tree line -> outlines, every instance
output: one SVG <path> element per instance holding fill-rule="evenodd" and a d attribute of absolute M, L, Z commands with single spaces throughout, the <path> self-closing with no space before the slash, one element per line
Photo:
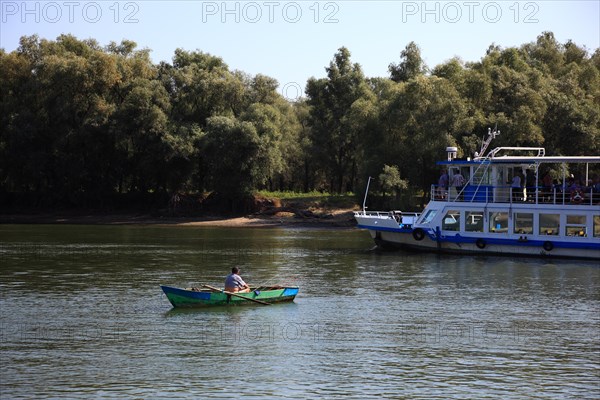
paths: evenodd
<path fill-rule="evenodd" d="M 388 77 L 366 77 L 358 63 L 353 63 L 348 48 L 339 48 L 326 68 L 326 77 L 308 79 L 304 97 L 291 103 L 278 94 L 278 81 L 260 74 L 254 76 L 229 68 L 222 58 L 198 51 L 176 50 L 171 63 L 152 63 L 147 49 L 137 49 L 136 43 L 126 40 L 101 47 L 94 39 L 82 40 L 63 34 L 53 41 L 33 36 L 22 36 L 18 49 L 8 53 L 0 48 L 0 192 L 5 204 L 28 203 L 32 205 L 109 206 L 118 198 L 161 194 L 165 199 L 177 193 L 217 193 L 226 198 L 236 198 L 260 189 L 304 191 L 361 192 L 368 176 L 378 177 L 382 192 L 426 193 L 436 177 L 436 161 L 443 158 L 446 145 L 459 147 L 459 156 L 468 156 L 477 151 L 487 127 L 496 125 L 503 132 L 494 145 L 546 146 L 548 154 L 585 155 L 600 154 L 600 48 L 593 52 L 570 41 L 561 45 L 551 32 L 544 32 L 533 42 L 509 49 L 491 45 L 480 61 L 464 63 L 458 57 L 431 68 L 424 64 L 418 45 L 411 41 L 390 65 Z"/>

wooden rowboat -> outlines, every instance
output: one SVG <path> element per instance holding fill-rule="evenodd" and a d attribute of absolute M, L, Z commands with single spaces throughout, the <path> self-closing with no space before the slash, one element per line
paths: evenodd
<path fill-rule="evenodd" d="M 250 293 L 231 293 L 205 285 L 201 288 L 178 288 L 160 285 L 163 291 L 173 307 L 200 307 L 257 304 L 269 305 L 273 303 L 282 302 L 292 302 L 300 289 L 297 287 L 286 287 L 280 286 L 264 287 L 252 289 Z"/>

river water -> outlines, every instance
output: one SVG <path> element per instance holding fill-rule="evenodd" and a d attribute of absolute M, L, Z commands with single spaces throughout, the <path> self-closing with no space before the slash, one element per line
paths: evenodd
<path fill-rule="evenodd" d="M 464 398 L 591 399 L 600 397 L 600 267 L 595 263 L 372 252 L 368 233 L 356 230 L 213 228 L 138 226 L 0 225 L 0 398 L 238 398 Z M 300 285 L 300 293 L 293 304 L 174 311 L 158 285 L 191 286 L 206 283 L 220 286 L 232 265 L 242 265 L 242 275 L 249 284 L 284 283 Z"/>

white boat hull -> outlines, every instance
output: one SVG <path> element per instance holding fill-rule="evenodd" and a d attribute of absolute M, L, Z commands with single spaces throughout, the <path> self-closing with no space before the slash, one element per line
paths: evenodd
<path fill-rule="evenodd" d="M 370 230 L 370 233 L 376 244 L 382 248 L 394 248 L 421 251 L 432 252 L 462 254 L 501 255 L 514 256 L 532 256 L 570 258 L 595 259 L 600 260 L 600 252 L 588 249 L 579 249 L 554 247 L 549 251 L 545 250 L 542 244 L 526 246 L 519 245 L 486 244 L 485 248 L 479 248 L 476 243 L 454 242 L 439 242 L 426 238 L 420 241 L 415 240 L 411 233 L 405 233 L 385 232 Z"/>
<path fill-rule="evenodd" d="M 359 228 L 368 230 L 372 238 L 379 247 L 385 249 L 403 249 L 419 251 L 444 253 L 519 256 L 594 259 L 600 260 L 600 240 L 590 240 L 586 243 L 582 243 L 581 238 L 526 238 L 522 235 L 508 235 L 501 237 L 494 237 L 479 235 L 466 236 L 462 233 L 443 234 L 432 231 L 423 231 L 424 236 L 414 235 L 415 229 L 411 227 L 402 227 L 392 218 L 355 215 Z"/>

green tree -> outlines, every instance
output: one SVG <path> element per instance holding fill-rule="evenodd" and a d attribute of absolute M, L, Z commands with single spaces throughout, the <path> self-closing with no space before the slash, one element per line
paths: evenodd
<path fill-rule="evenodd" d="M 308 192 L 315 189 L 317 184 L 319 171 L 313 162 L 312 150 L 313 148 L 312 136 L 313 138 L 310 111 L 310 107 L 307 101 L 303 100 L 296 102 L 293 106 L 294 115 L 297 122 L 297 138 L 291 148 L 295 150 L 290 153 L 289 164 L 293 184 L 291 188 Z"/>
<path fill-rule="evenodd" d="M 554 76 L 558 76 L 564 63 L 564 47 L 557 41 L 552 32 L 544 32 L 537 38 L 537 42 L 528 44 L 522 46 L 523 51 L 528 55 L 530 65 L 545 74 L 548 74 Z"/>
<path fill-rule="evenodd" d="M 353 190 L 356 182 L 358 146 L 358 136 L 361 129 L 356 118 L 361 113 L 356 109 L 361 107 L 361 100 L 370 97 L 370 91 L 363 74 L 360 65 L 351 63 L 349 50 L 343 47 L 338 50 L 326 71 L 328 78 L 318 79 L 312 78 L 308 81 L 306 91 L 310 107 L 313 161 L 326 171 L 326 175 L 330 181 L 328 186 L 333 190 L 340 192 Z"/>
<path fill-rule="evenodd" d="M 44 193 L 46 201 L 77 201 L 76 197 L 81 195 L 86 198 L 92 198 L 106 186 L 110 172 L 101 162 L 100 154 L 110 154 L 111 141 L 106 135 L 106 124 L 113 109 L 109 99 L 111 89 L 118 77 L 112 58 L 103 53 L 94 41 L 79 41 L 70 35 L 61 35 L 55 43 L 29 36 L 22 39 L 21 46 L 16 52 L 16 58 L 28 65 L 28 75 L 18 102 L 22 102 L 22 108 L 13 103 L 11 112 L 14 118 L 8 122 L 6 146 L 9 153 L 14 151 L 14 146 L 22 146 L 16 154 L 22 155 L 20 160 L 11 160 L 11 168 L 27 171 L 28 177 L 22 176 L 32 190 L 40 194 Z M 28 157 L 22 157 L 25 150 Z"/>
<path fill-rule="evenodd" d="M 252 175 L 254 186 L 264 185 L 275 176 L 283 171 L 284 167 L 284 161 L 280 145 L 282 133 L 283 117 L 278 109 L 274 106 L 262 103 L 253 103 L 243 114 L 239 120 L 250 123 L 255 130 L 258 137 L 257 142 L 258 146 L 257 151 L 252 162 L 257 164 Z"/>
<path fill-rule="evenodd" d="M 402 190 L 407 189 L 409 183 L 405 180 L 401 179 L 400 173 L 398 167 L 394 165 L 395 166 L 384 165 L 381 173 L 378 178 L 380 185 L 382 189 L 384 198 L 386 198 L 389 192 L 397 201 L 399 198 Z"/>
<path fill-rule="evenodd" d="M 120 136 L 119 147 L 127 176 L 122 179 L 130 178 L 127 187 L 136 191 L 143 192 L 150 190 L 166 190 L 167 176 L 166 163 L 169 157 L 170 141 L 168 115 L 170 105 L 168 96 L 163 86 L 157 80 L 137 79 L 133 83 L 123 102 L 114 116 L 115 126 Z"/>
<path fill-rule="evenodd" d="M 406 83 L 397 83 L 395 90 L 388 92 L 389 96 L 378 118 L 381 123 L 381 130 L 385 136 L 380 141 L 385 149 L 380 150 L 381 154 L 387 154 L 386 163 L 394 160 L 402 175 L 410 177 L 410 183 L 422 190 L 425 194 L 429 193 L 429 187 L 436 177 L 435 163 L 440 157 L 445 147 L 456 144 L 456 136 L 465 130 L 465 118 L 466 108 L 457 91 L 448 80 L 434 76 L 430 77 L 423 76 Z"/>
<path fill-rule="evenodd" d="M 265 176 L 265 165 L 258 162 L 261 157 L 261 140 L 257 131 L 251 122 L 237 120 L 231 117 L 219 116 L 209 117 L 207 123 L 206 134 L 202 139 L 201 147 L 205 156 L 205 160 L 211 180 L 211 186 L 217 192 L 227 197 L 232 198 L 250 193 Z"/>
<path fill-rule="evenodd" d="M 409 177 L 407 192 L 427 192 L 437 176 L 435 165 L 447 145 L 458 145 L 460 155 L 469 155 L 480 149 L 481 134 L 495 124 L 503 132 L 494 146 L 545 145 L 549 154 L 600 154 L 600 50 L 590 51 L 572 41 L 560 44 L 551 32 L 543 32 L 535 41 L 508 49 L 492 44 L 479 62 L 465 63 L 456 57 L 427 71 L 418 46 L 411 41 L 402 52 L 399 64 L 389 64 L 390 77 L 365 77 L 359 64 L 352 63 L 349 50 L 343 47 L 336 52 L 323 79 L 310 78 L 306 86 L 307 98 L 290 104 L 277 93 L 278 81 L 262 74 L 252 76 L 241 71 L 231 71 L 223 59 L 200 51 L 176 50 L 171 63 L 152 64 L 149 49 L 138 49 L 135 42 L 125 40 L 102 47 L 94 39 L 80 40 L 71 35 L 61 35 L 54 41 L 32 36 L 22 36 L 18 50 L 9 53 L 0 50 L 0 193 L 12 193 L 32 204 L 109 205 L 114 194 L 216 191 L 235 197 L 259 188 L 304 190 L 325 189 L 339 192 L 355 190 L 363 177 L 381 175 L 389 193 L 399 176 Z"/>
<path fill-rule="evenodd" d="M 424 62 L 421 55 L 421 50 L 415 42 L 411 41 L 400 54 L 401 61 L 397 64 L 391 63 L 388 68 L 389 70 L 391 79 L 396 82 L 405 82 L 424 74 L 427 70 L 426 64 Z"/>
<path fill-rule="evenodd" d="M 41 191 L 41 171 L 36 166 L 46 158 L 41 144 L 37 144 L 41 139 L 37 134 L 38 126 L 36 119 L 38 112 L 38 99 L 32 89 L 36 86 L 31 83 L 31 78 L 34 62 L 39 45 L 36 41 L 36 50 L 29 54 L 16 51 L 9 53 L 0 50 L 0 101 L 0 177 L 1 191 L 20 192 Z"/>
<path fill-rule="evenodd" d="M 193 123 L 202 127 L 206 125 L 208 118 L 216 115 L 239 116 L 244 109 L 244 87 L 243 76 L 231 72 L 221 58 L 200 52 L 188 52 L 181 49 L 177 49 L 173 58 L 173 65 L 162 64 L 159 73 L 162 81 L 170 95 L 172 108 L 171 118 L 182 123 Z"/>

